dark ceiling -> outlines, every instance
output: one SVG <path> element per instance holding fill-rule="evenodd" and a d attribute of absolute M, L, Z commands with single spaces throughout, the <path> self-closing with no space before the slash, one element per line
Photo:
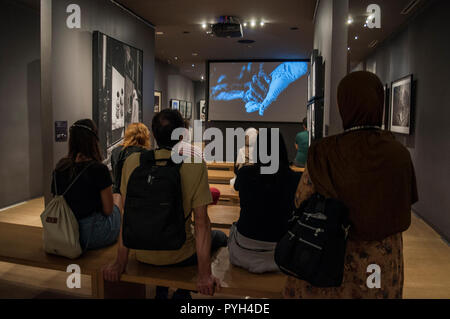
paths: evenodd
<path fill-rule="evenodd" d="M 354 68 L 357 64 L 363 60 L 379 45 L 386 39 L 398 30 L 415 14 L 426 5 L 430 4 L 433 0 L 421 0 L 417 1 L 417 5 L 413 7 L 411 11 L 406 14 L 401 14 L 402 11 L 416 0 L 349 0 L 349 9 L 350 15 L 354 21 L 349 26 L 349 35 L 348 44 L 350 49 L 349 53 L 350 65 L 350 70 Z M 373 3 L 379 4 L 381 11 L 381 29 L 370 29 L 364 27 L 365 21 L 369 15 L 366 11 L 367 7 Z M 359 39 L 354 39 L 356 35 Z"/>
<path fill-rule="evenodd" d="M 197 0 L 193 1 L 179 0 L 154 0 L 150 1 L 136 0 L 119 0 L 123 5 L 154 24 L 157 32 L 163 32 L 163 35 L 156 35 L 156 58 L 178 66 L 183 74 L 194 80 L 200 80 L 201 76 L 205 74 L 205 62 L 209 60 L 232 59 L 281 59 L 308 58 L 312 50 L 313 40 L 313 19 L 316 0 Z M 244 30 L 244 39 L 250 39 L 256 41 L 251 44 L 239 44 L 237 39 L 218 38 L 207 34 L 207 29 L 202 29 L 202 23 L 214 23 L 221 15 L 233 15 L 238 17 L 244 22 L 249 22 L 254 19 L 258 22 L 253 29 L 249 24 Z M 262 28 L 259 24 L 261 19 L 266 23 Z M 298 30 L 291 30 L 294 26 Z"/>

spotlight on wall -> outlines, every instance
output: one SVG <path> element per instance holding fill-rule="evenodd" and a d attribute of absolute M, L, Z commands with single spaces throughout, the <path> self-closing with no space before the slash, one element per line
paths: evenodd
<path fill-rule="evenodd" d="M 359 37 L 357 35 L 353 38 L 356 40 L 358 40 Z"/>
<path fill-rule="evenodd" d="M 263 21 L 262 22 L 261 20 L 260 25 L 262 28 L 265 24 L 265 22 Z"/>
<path fill-rule="evenodd" d="M 207 24 L 206 23 L 202 23 L 202 28 L 205 29 L 207 28 Z"/>
<path fill-rule="evenodd" d="M 246 26 L 248 25 L 246 21 L 244 24 L 243 22 L 243 26 L 246 27 L 248 27 Z"/>

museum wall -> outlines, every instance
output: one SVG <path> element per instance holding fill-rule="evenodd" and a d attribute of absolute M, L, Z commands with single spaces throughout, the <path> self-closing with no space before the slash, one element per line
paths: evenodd
<path fill-rule="evenodd" d="M 341 22 L 348 20 L 348 0 L 340 0 L 338 5 L 333 5 L 333 0 L 321 0 L 316 15 L 314 37 L 314 49 L 319 50 L 319 53 L 323 58 L 325 69 L 324 104 L 324 134 L 331 135 L 341 133 L 342 131 L 342 123 L 337 104 L 337 87 L 340 81 L 347 73 L 347 57 L 348 53 L 347 48 L 348 39 L 347 24 Z M 326 128 L 328 126 L 328 134 Z"/>
<path fill-rule="evenodd" d="M 93 117 L 93 94 L 92 90 L 93 82 L 93 31 L 99 31 L 111 37 L 143 51 L 143 122 L 149 126 L 153 116 L 154 98 L 155 52 L 155 32 L 153 28 L 109 0 L 43 0 L 42 10 L 46 10 L 42 16 L 47 18 L 42 21 L 42 46 L 48 50 L 44 51 L 45 62 L 48 58 L 51 64 L 43 69 L 43 77 L 51 79 L 51 86 L 43 95 L 43 99 L 47 98 L 46 94 L 51 94 L 52 121 L 68 121 L 69 126 L 79 119 Z M 69 29 L 65 23 L 69 15 L 66 11 L 68 4 L 78 4 L 81 9 L 81 29 Z M 52 161 L 53 167 L 61 157 L 67 154 L 67 143 L 53 143 L 53 152 L 46 159 Z M 55 125 L 47 119 L 44 126 Z M 51 16 L 51 23 L 48 27 L 46 23 Z M 51 41 L 51 48 L 49 48 L 47 41 Z M 44 174 L 52 174 L 47 169 Z M 51 37 L 46 34 L 50 29 Z"/>
<path fill-rule="evenodd" d="M 409 74 L 413 74 L 415 81 L 415 103 L 413 117 L 413 128 L 411 136 L 396 134 L 397 139 L 409 149 L 415 166 L 419 192 L 419 201 L 413 208 L 415 212 L 423 218 L 448 240 L 450 240 L 450 197 L 448 193 L 450 186 L 450 101 L 449 78 L 450 62 L 448 58 L 450 54 L 450 42 L 446 40 L 450 31 L 447 17 L 450 10 L 450 1 L 436 1 L 406 26 L 403 30 L 381 45 L 367 60 L 367 66 L 376 63 L 376 72 L 382 81 L 390 86 L 391 82 Z"/>
<path fill-rule="evenodd" d="M 173 99 L 182 100 L 194 103 L 194 82 L 186 76 L 180 74 L 179 68 L 176 66 L 168 64 L 160 60 L 156 59 L 155 64 L 155 90 L 161 91 L 163 96 L 162 100 L 163 100 L 162 108 L 166 108 L 170 106 L 170 100 Z"/>
<path fill-rule="evenodd" d="M 42 181 L 42 166 L 40 112 L 40 56 L 39 11 L 13 1 L 2 1 L 2 6 L 0 12 L 0 35 L 3 44 L 0 53 L 0 94 L 1 98 L 0 135 L 0 208 L 36 197 L 41 196 L 43 192 Z"/>

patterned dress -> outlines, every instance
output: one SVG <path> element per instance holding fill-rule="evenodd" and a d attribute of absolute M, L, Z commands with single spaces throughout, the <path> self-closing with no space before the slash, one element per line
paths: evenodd
<path fill-rule="evenodd" d="M 284 298 L 323 299 L 334 299 L 336 298 L 347 299 L 375 298 L 380 299 L 402 299 L 404 276 L 403 251 L 403 245 L 402 234 L 398 233 L 381 241 L 348 241 L 345 259 L 343 284 L 337 288 L 321 288 L 315 287 L 304 281 L 292 277 L 288 277 L 283 294 Z M 311 181 L 307 169 L 306 170 L 299 184 L 296 195 L 296 206 L 299 207 L 301 203 L 312 195 L 315 191 L 314 186 Z M 381 270 L 380 288 L 369 288 L 367 282 L 373 283 L 373 279 L 368 277 L 373 273 L 373 269 L 368 272 L 368 265 L 377 264 Z"/>

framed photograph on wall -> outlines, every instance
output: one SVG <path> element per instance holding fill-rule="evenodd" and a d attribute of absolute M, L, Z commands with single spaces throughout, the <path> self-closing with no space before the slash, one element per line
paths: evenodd
<path fill-rule="evenodd" d="M 157 113 L 161 111 L 162 99 L 162 92 L 158 91 L 155 91 L 154 94 L 154 113 Z"/>
<path fill-rule="evenodd" d="M 192 115 L 192 102 L 187 102 L 186 109 L 186 114 L 185 118 L 187 119 L 191 119 Z"/>
<path fill-rule="evenodd" d="M 170 104 L 171 109 L 178 110 L 180 109 L 180 101 L 178 100 L 172 100 L 171 99 Z"/>
<path fill-rule="evenodd" d="M 390 104 L 390 94 L 389 85 L 387 84 L 385 84 L 384 89 L 384 104 L 383 108 L 382 125 L 381 127 L 383 130 L 388 129 L 389 124 Z"/>
<path fill-rule="evenodd" d="M 113 149 L 120 145 L 123 140 L 126 127 L 131 123 L 142 122 L 143 118 L 143 51 L 126 44 L 97 31 L 93 32 L 93 118 L 97 125 L 99 133 L 99 143 L 102 154 L 105 159 L 105 164 L 110 166 L 110 156 Z"/>
<path fill-rule="evenodd" d="M 413 75 L 409 75 L 405 77 L 400 79 L 393 82 L 391 86 L 391 95 L 390 99 L 391 103 L 390 117 L 389 122 L 391 131 L 397 133 L 410 135 L 411 131 L 411 117 L 412 91 Z"/>
<path fill-rule="evenodd" d="M 199 111 L 200 115 L 200 119 L 202 122 L 206 121 L 206 100 L 200 100 L 199 105 L 200 113 Z"/>
<path fill-rule="evenodd" d="M 181 114 L 184 117 L 182 118 L 186 118 L 186 110 L 187 102 L 185 101 L 180 101 L 180 108 L 179 110 Z"/>

